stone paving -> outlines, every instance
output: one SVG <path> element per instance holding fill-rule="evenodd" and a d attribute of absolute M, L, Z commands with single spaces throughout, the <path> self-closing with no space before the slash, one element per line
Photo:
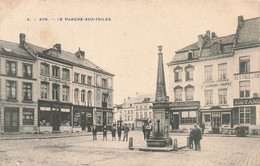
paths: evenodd
<path fill-rule="evenodd" d="M 92 136 L 88 135 L 83 136 L 70 137 L 50 139 L 36 139 L 8 140 L 0 140 L 0 165 L 22 165 L 26 166 L 35 165 L 104 165 L 122 166 L 129 165 L 129 166 L 138 165 L 146 166 L 151 165 L 189 165 L 208 166 L 215 165 L 254 166 L 258 166 L 260 163 L 259 159 L 260 155 L 260 138 L 240 137 L 213 137 L 205 136 L 201 143 L 202 147 L 202 151 L 194 151 L 190 149 L 185 149 L 174 152 L 145 152 L 128 150 L 128 142 L 116 141 L 111 141 L 111 135 L 108 136 L 108 141 L 102 141 L 102 136 L 98 134 L 98 141 L 92 141 Z M 128 134 L 134 138 L 134 146 L 144 146 L 147 144 L 143 139 L 142 131 L 135 131 Z M 186 143 L 186 136 L 178 136 L 172 135 L 173 139 L 178 138 L 178 144 L 182 144 Z"/>

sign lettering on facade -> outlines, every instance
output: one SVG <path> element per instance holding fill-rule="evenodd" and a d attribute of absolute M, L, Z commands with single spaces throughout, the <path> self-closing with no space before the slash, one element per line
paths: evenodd
<path fill-rule="evenodd" d="M 260 78 L 260 73 L 253 73 L 249 74 L 235 75 L 234 78 L 236 80 L 240 80 L 251 79 Z"/>
<path fill-rule="evenodd" d="M 70 85 L 70 82 L 65 80 L 55 78 L 51 78 L 43 76 L 39 77 L 42 79 L 40 80 L 46 81 L 55 82 L 56 83 L 60 83 L 66 85 Z"/>
<path fill-rule="evenodd" d="M 234 106 L 243 105 L 260 105 L 260 98 L 259 97 L 257 98 L 243 99 L 234 99 Z"/>
<path fill-rule="evenodd" d="M 202 85 L 202 88 L 209 88 L 213 87 L 226 86 L 231 86 L 231 82 L 226 82 L 222 83 L 218 83 L 208 84 Z"/>
<path fill-rule="evenodd" d="M 200 107 L 200 102 L 198 101 L 190 101 L 188 102 L 174 102 L 170 103 L 170 105 L 168 106 L 173 107 Z"/>

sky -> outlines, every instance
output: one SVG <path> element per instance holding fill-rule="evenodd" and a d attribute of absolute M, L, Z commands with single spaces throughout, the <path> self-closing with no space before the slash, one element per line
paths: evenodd
<path fill-rule="evenodd" d="M 138 91 L 141 94 L 148 94 L 155 93 L 156 84 L 158 53 L 158 46 L 162 44 L 163 50 L 164 66 L 167 90 L 169 92 L 168 81 L 170 72 L 167 65 L 172 59 L 176 51 L 197 41 L 198 35 L 203 34 L 208 30 L 216 32 L 217 36 L 222 36 L 234 34 L 236 30 L 238 16 L 243 15 L 244 19 L 254 18 L 260 16 L 260 1 L 256 0 L 157 0 L 106 0 L 102 1 L 86 0 L 58 0 L 54 1 L 48 0 L 0 0 L 0 40 L 19 43 L 19 33 L 25 33 L 27 42 L 46 48 L 51 48 L 55 43 L 60 43 L 63 50 L 75 53 L 79 48 L 85 52 L 85 57 L 100 67 L 114 75 L 114 104 L 121 104 L 125 98 L 129 96 L 134 97 Z M 110 18 L 112 21 L 58 21 L 57 18 Z M 50 21 L 39 21 L 40 18 L 46 18 Z M 31 21 L 27 21 L 28 17 Z"/>

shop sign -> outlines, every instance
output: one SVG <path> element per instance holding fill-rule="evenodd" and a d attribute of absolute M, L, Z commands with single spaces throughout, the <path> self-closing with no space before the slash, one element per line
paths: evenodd
<path fill-rule="evenodd" d="M 240 80 L 251 79 L 260 78 L 260 73 L 250 73 L 248 74 L 243 74 L 235 75 L 234 78 L 236 80 Z"/>
<path fill-rule="evenodd" d="M 70 81 L 67 81 L 62 79 L 52 78 L 44 76 L 42 76 L 39 78 L 43 81 L 48 81 L 52 82 L 59 83 L 66 85 L 70 85 Z"/>
<path fill-rule="evenodd" d="M 172 102 L 168 105 L 171 107 L 200 107 L 200 102 L 198 101 L 189 101 L 187 102 Z"/>
<path fill-rule="evenodd" d="M 220 113 L 212 113 L 212 117 L 220 117 Z"/>
<path fill-rule="evenodd" d="M 219 112 L 228 111 L 232 111 L 232 109 L 230 108 L 223 108 L 219 109 L 201 109 L 200 112 Z"/>
<path fill-rule="evenodd" d="M 81 84 L 77 84 L 73 83 L 74 86 L 85 88 L 92 89 L 94 88 L 91 86 Z"/>
<path fill-rule="evenodd" d="M 260 99 L 258 96 L 257 98 L 243 99 L 234 99 L 234 106 L 243 105 L 260 105 Z"/>
<path fill-rule="evenodd" d="M 215 83 L 202 85 L 202 88 L 207 88 L 218 87 L 227 86 L 231 86 L 231 82 L 223 82 L 221 83 Z"/>

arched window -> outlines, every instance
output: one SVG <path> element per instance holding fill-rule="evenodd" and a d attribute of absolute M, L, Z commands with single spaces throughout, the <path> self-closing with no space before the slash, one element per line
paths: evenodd
<path fill-rule="evenodd" d="M 76 104 L 78 104 L 79 98 L 79 89 L 76 88 L 74 91 L 74 100 Z"/>
<path fill-rule="evenodd" d="M 193 57 L 193 53 L 194 52 L 190 51 L 188 53 L 188 60 L 191 60 Z"/>
<path fill-rule="evenodd" d="M 81 102 L 84 103 L 85 103 L 86 99 L 85 101 L 85 94 L 86 96 L 85 90 L 82 90 L 81 93 Z"/>
<path fill-rule="evenodd" d="M 88 102 L 88 106 L 92 106 L 92 91 L 88 91 L 88 95 L 87 93 L 88 97 L 87 95 Z"/>

